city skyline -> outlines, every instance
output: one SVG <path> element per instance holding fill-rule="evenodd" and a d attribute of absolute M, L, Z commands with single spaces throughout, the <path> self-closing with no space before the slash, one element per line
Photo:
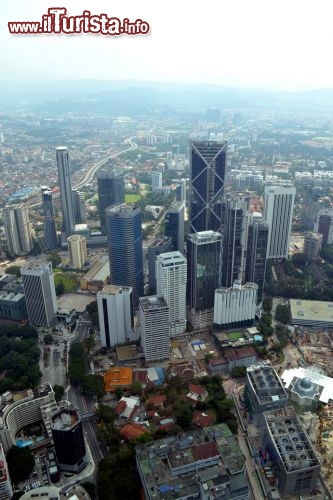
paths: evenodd
<path fill-rule="evenodd" d="M 154 81 L 177 81 L 181 83 L 207 83 L 240 87 L 296 90 L 318 88 L 333 88 L 333 73 L 328 64 L 332 39 L 330 23 L 333 6 L 327 1 L 322 1 L 319 9 L 313 9 L 311 4 L 296 0 L 291 4 L 284 0 L 273 5 L 261 0 L 246 1 L 240 0 L 223 6 L 223 19 L 227 20 L 221 29 L 220 16 L 214 15 L 215 7 L 212 3 L 205 4 L 205 9 L 192 8 L 189 18 L 187 6 L 171 3 L 161 16 L 157 3 L 148 1 L 139 4 L 131 0 L 111 5 L 103 0 L 87 3 L 82 7 L 70 0 L 65 4 L 69 15 L 78 16 L 86 9 L 97 15 L 104 12 L 111 17 L 128 18 L 132 21 L 140 18 L 150 24 L 149 35 L 109 37 L 89 34 L 63 35 L 17 36 L 9 33 L 7 23 L 15 21 L 40 21 L 50 6 L 45 6 L 36 0 L 28 3 L 18 0 L 3 5 L 3 23 L 0 29 L 0 40 L 6 49 L 0 56 L 0 64 L 8 70 L 2 75 L 2 80 L 50 81 L 54 80 L 95 78 L 100 79 L 150 79 Z M 213 63 L 217 52 L 224 64 Z M 62 71 L 59 72 L 59 65 L 54 61 L 61 61 Z M 156 65 L 156 56 L 163 64 Z M 200 53 L 200 65 L 195 64 Z M 145 52 L 151 57 L 141 57 Z M 182 43 L 186 37 L 187 44 Z"/>

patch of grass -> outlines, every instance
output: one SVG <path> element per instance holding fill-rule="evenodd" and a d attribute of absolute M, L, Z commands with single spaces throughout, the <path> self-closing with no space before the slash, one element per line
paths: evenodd
<path fill-rule="evenodd" d="M 125 203 L 134 203 L 138 202 L 141 198 L 140 194 L 134 193 L 126 193 L 125 196 Z"/>
<path fill-rule="evenodd" d="M 76 275 L 72 273 L 67 273 L 63 272 L 59 271 L 61 272 L 55 272 L 54 275 L 54 279 L 55 285 L 56 287 L 58 283 L 62 282 L 65 288 L 65 292 L 63 293 L 69 293 L 77 290 L 78 286 L 78 280 Z"/>
<path fill-rule="evenodd" d="M 228 339 L 234 341 L 232 340 L 237 340 L 243 337 L 243 333 L 241 332 L 229 332 L 231 333 L 227 333 L 227 335 Z"/>

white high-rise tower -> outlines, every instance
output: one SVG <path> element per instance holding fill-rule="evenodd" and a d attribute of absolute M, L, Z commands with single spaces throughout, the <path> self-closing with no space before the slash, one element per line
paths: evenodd
<path fill-rule="evenodd" d="M 170 333 L 171 337 L 184 333 L 186 326 L 186 295 L 187 273 L 187 262 L 185 257 L 178 251 L 159 254 L 156 258 L 156 285 L 157 295 L 163 295 L 169 307 L 170 321 Z"/>

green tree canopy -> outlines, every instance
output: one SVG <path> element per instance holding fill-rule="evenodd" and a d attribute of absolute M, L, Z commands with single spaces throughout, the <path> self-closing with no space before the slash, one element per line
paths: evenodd
<path fill-rule="evenodd" d="M 35 462 L 34 458 L 28 446 L 22 448 L 15 446 L 8 451 L 7 456 L 7 462 L 11 479 L 14 484 L 18 484 L 18 483 L 27 479 L 31 473 L 33 469 Z"/>

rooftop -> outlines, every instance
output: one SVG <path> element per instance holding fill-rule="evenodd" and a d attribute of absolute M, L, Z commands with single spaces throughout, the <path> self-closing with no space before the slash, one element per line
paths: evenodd
<path fill-rule="evenodd" d="M 314 366 L 310 367 L 302 367 L 285 370 L 281 377 L 285 385 L 285 388 L 293 392 L 297 393 L 300 398 L 307 398 L 325 403 L 333 403 L 333 378 L 327 376 L 318 368 Z"/>
<path fill-rule="evenodd" d="M 110 392 L 117 387 L 129 386 L 132 382 L 132 378 L 133 376 L 132 372 L 132 368 L 128 367 L 112 367 L 105 373 L 104 378 L 104 386 L 105 392 Z"/>
<path fill-rule="evenodd" d="M 230 349 L 226 349 L 225 351 L 225 355 L 229 362 L 234 361 L 239 359 L 243 359 L 251 357 L 257 357 L 257 354 L 254 348 L 250 346 L 246 347 L 243 347 Z"/>
<path fill-rule="evenodd" d="M 57 410 L 53 413 L 51 418 L 52 420 L 52 428 L 58 430 L 63 430 L 70 429 L 79 419 L 78 414 L 76 410 L 63 409 L 61 410 Z"/>
<path fill-rule="evenodd" d="M 149 296 L 145 297 L 140 297 L 139 300 L 141 307 L 144 311 L 149 311 L 168 307 L 168 305 L 166 301 L 163 296 Z"/>
<path fill-rule="evenodd" d="M 282 400 L 287 401 L 288 397 L 283 385 L 276 372 L 269 362 L 264 361 L 247 367 L 247 378 L 253 389 L 259 403 L 259 404 L 264 405 L 272 402 Z"/>
<path fill-rule="evenodd" d="M 323 325 L 327 324 L 333 327 L 333 302 L 315 301 L 307 300 L 291 299 L 289 300 L 292 320 L 292 323 L 297 324 L 314 324 Z"/>
<path fill-rule="evenodd" d="M 123 293 L 123 291 L 127 291 L 131 292 L 132 291 L 132 287 L 123 286 L 113 285 L 105 285 L 102 291 L 98 292 L 99 294 L 110 295 L 119 295 Z"/>

